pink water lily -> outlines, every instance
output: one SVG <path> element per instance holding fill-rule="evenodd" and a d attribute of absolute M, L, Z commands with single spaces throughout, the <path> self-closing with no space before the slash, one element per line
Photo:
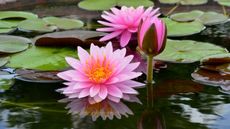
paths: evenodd
<path fill-rule="evenodd" d="M 156 55 L 160 53 L 164 50 L 166 42 L 167 34 L 167 29 L 165 23 L 160 19 L 156 17 L 148 17 L 140 24 L 138 32 L 138 38 L 139 48 L 145 52 L 147 54 Z"/>
<path fill-rule="evenodd" d="M 73 69 L 59 73 L 58 72 L 58 76 L 68 82 L 64 83 L 67 87 L 61 89 L 63 94 L 64 94 L 69 98 L 77 98 L 81 99 L 82 98 L 89 97 L 89 103 L 94 104 L 102 101 L 106 99 L 115 102 L 120 102 L 120 99 L 124 98 L 130 95 L 136 95 L 139 93 L 134 89 L 143 86 L 143 84 L 135 81 L 131 80 L 143 74 L 139 72 L 133 72 L 138 66 L 140 62 L 131 63 L 133 56 L 126 56 L 126 49 L 120 49 L 113 51 L 112 45 L 110 41 L 105 47 L 100 48 L 92 44 L 90 49 L 90 53 L 78 46 L 78 54 L 79 60 L 69 57 L 65 58 L 67 62 Z"/>
<path fill-rule="evenodd" d="M 129 42 L 131 38 L 133 33 L 136 33 L 138 29 L 138 25 L 140 24 L 141 20 L 146 18 L 147 17 L 156 17 L 159 15 L 158 12 L 159 9 L 153 9 L 153 7 L 149 7 L 149 8 L 145 10 L 143 6 L 137 7 L 139 8 L 128 7 L 122 6 L 121 9 L 113 8 L 111 8 L 111 12 L 104 11 L 104 14 L 101 15 L 102 18 L 106 20 L 107 21 L 97 21 L 101 24 L 109 27 L 101 28 L 97 29 L 97 31 L 110 32 L 110 33 L 100 39 L 100 41 L 105 41 L 118 37 L 120 38 L 120 43 L 121 47 L 125 47 Z"/>

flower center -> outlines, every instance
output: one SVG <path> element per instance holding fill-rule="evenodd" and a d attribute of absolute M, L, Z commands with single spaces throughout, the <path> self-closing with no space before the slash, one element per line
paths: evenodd
<path fill-rule="evenodd" d="M 89 66 L 88 64 L 88 67 L 86 71 L 86 75 L 88 76 L 89 80 L 90 80 L 96 83 L 102 83 L 107 80 L 110 76 L 112 72 L 112 70 L 108 61 L 107 63 L 104 58 L 104 61 L 102 62 L 98 61 L 97 60 L 95 64 L 95 62 L 90 64 Z"/>

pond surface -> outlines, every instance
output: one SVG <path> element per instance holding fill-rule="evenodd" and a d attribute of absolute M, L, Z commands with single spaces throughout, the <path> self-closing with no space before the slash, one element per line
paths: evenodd
<path fill-rule="evenodd" d="M 0 128 L 3 129 L 81 129 L 159 129 L 230 129 L 230 92 L 224 92 L 218 87 L 214 87 L 193 82 L 191 78 L 191 74 L 199 64 L 196 63 L 192 64 L 168 64 L 168 69 L 163 69 L 158 73 L 154 73 L 154 81 L 155 79 L 153 98 L 153 105 L 151 109 L 147 109 L 146 89 L 139 89 L 140 94 L 139 97 L 143 105 L 126 103 L 135 114 L 127 118 L 123 117 L 120 119 L 108 120 L 104 121 L 99 119 L 95 122 L 91 120 L 91 117 L 81 118 L 76 115 L 67 114 L 68 111 L 65 108 L 66 104 L 59 103 L 56 101 L 65 97 L 54 91 L 57 89 L 64 86 L 60 84 L 45 84 L 29 83 L 20 81 L 16 81 L 13 87 L 9 90 L 0 94 Z M 230 22 L 224 24 L 210 27 L 201 33 L 196 35 L 178 39 L 189 39 L 199 41 L 211 42 L 225 47 L 230 51 Z M 42 10 L 43 6 L 32 10 Z M 143 82 L 144 76 L 138 79 Z M 62 9 L 69 6 L 67 5 L 59 9 Z M 48 7 L 44 5 L 46 11 Z"/>

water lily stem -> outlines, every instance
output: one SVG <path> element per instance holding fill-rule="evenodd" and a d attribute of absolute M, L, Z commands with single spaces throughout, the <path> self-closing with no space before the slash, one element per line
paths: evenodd
<path fill-rule="evenodd" d="M 147 62 L 147 84 L 152 84 L 153 80 L 153 55 L 148 55 Z"/>
<path fill-rule="evenodd" d="M 223 12 L 225 16 L 228 16 L 225 6 L 222 6 Z"/>

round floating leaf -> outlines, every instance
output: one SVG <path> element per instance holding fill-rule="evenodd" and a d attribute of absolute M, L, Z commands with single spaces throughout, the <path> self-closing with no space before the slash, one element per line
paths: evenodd
<path fill-rule="evenodd" d="M 72 30 L 70 31 L 66 31 L 50 33 L 39 36 L 35 38 L 35 45 L 38 46 L 71 46 L 75 47 L 78 46 L 89 47 L 91 43 L 101 46 L 105 44 L 99 41 L 99 37 L 103 36 L 106 34 L 104 33 L 95 31 L 77 30 Z"/>
<path fill-rule="evenodd" d="M 174 4 L 179 3 L 183 5 L 200 5 L 205 4 L 209 1 L 207 0 L 158 0 L 161 2 L 159 3 L 170 4 Z"/>
<path fill-rule="evenodd" d="M 197 10 L 193 10 L 195 11 L 181 13 L 177 13 L 170 16 L 170 18 L 174 20 L 175 21 L 184 22 L 197 20 L 204 24 L 205 25 L 213 25 L 222 23 L 227 22 L 228 18 L 228 17 L 222 14 L 214 12 L 204 12 Z"/>
<path fill-rule="evenodd" d="M 8 29 L 0 29 L 0 34 L 8 34 L 13 32 L 17 29 L 15 28 L 10 28 Z"/>
<path fill-rule="evenodd" d="M 10 58 L 8 57 L 0 57 L 0 67 L 1 67 L 8 63 L 8 62 Z"/>
<path fill-rule="evenodd" d="M 202 84 L 214 86 L 230 86 L 230 74 L 222 74 L 218 72 L 215 72 L 203 69 L 199 69 L 195 70 L 196 71 L 191 74 L 191 75 L 195 81 L 200 83 Z"/>
<path fill-rule="evenodd" d="M 4 29 L 16 27 L 15 24 L 12 23 L 7 21 L 0 20 L 0 29 Z"/>
<path fill-rule="evenodd" d="M 228 21 L 228 17 L 222 14 L 214 12 L 206 12 L 197 19 L 202 22 L 204 25 L 214 25 L 227 22 Z"/>
<path fill-rule="evenodd" d="M 18 19 L 22 20 L 29 19 L 35 19 L 39 17 L 35 14 L 29 12 L 17 11 L 0 11 L 0 19 Z"/>
<path fill-rule="evenodd" d="M 31 43 L 33 42 L 29 39 L 23 37 L 15 36 L 11 36 L 4 35 L 0 36 L 0 53 L 15 53 L 20 52 L 25 50 L 29 47 L 29 43 Z"/>
<path fill-rule="evenodd" d="M 221 5 L 230 7 L 230 1 L 228 0 L 214 0 L 216 1 Z"/>
<path fill-rule="evenodd" d="M 42 19 L 44 20 L 51 24 L 51 25 L 55 25 L 56 26 L 60 29 L 66 30 L 70 29 L 74 29 L 83 27 L 84 25 L 84 23 L 82 21 L 74 19 L 63 18 L 53 17 L 46 17 Z"/>
<path fill-rule="evenodd" d="M 19 69 L 21 70 L 16 70 L 15 73 L 17 74 L 16 79 L 28 82 L 39 83 L 53 83 L 62 82 L 62 81 L 57 75 L 58 72 L 59 74 L 59 71 L 41 71 L 31 70 Z"/>
<path fill-rule="evenodd" d="M 36 70 L 49 71 L 62 70 L 67 68 L 68 66 L 64 58 L 67 56 L 76 57 L 76 51 L 69 48 L 56 48 L 38 47 L 33 47 L 23 52 L 12 56 L 8 64 L 6 65 L 9 67 L 15 68 L 32 69 Z"/>
<path fill-rule="evenodd" d="M 203 11 L 195 10 L 194 11 L 179 13 L 177 13 L 170 16 L 170 18 L 174 20 L 174 21 L 183 22 L 193 21 L 198 18 L 205 13 Z"/>
<path fill-rule="evenodd" d="M 217 46 L 213 44 L 201 42 L 198 42 L 190 40 L 169 40 L 168 38 L 165 50 L 159 55 L 154 58 L 157 60 L 169 62 L 182 63 L 192 63 L 200 60 L 200 59 L 210 55 L 225 53 L 228 53 L 226 49 L 219 46 Z"/>
<path fill-rule="evenodd" d="M 54 26 L 51 25 L 47 22 L 41 19 L 34 19 L 32 20 L 25 20 L 19 23 L 18 25 L 18 29 L 22 31 L 29 32 L 41 32 L 39 33 L 51 32 L 55 31 L 57 28 L 58 27 Z"/>
<path fill-rule="evenodd" d="M 79 2 L 78 6 L 83 9 L 90 10 L 107 10 L 111 8 L 111 7 L 118 6 L 130 6 L 137 7 L 142 5 L 146 7 L 149 6 L 153 6 L 153 2 L 149 0 L 140 0 L 142 1 L 138 0 L 86 0 Z"/>
<path fill-rule="evenodd" d="M 168 36 L 170 37 L 174 37 L 187 36 L 199 33 L 206 28 L 205 27 L 205 26 L 199 22 L 196 21 L 183 23 L 174 21 L 168 18 L 163 18 L 163 21 L 166 23 L 168 31 Z"/>

